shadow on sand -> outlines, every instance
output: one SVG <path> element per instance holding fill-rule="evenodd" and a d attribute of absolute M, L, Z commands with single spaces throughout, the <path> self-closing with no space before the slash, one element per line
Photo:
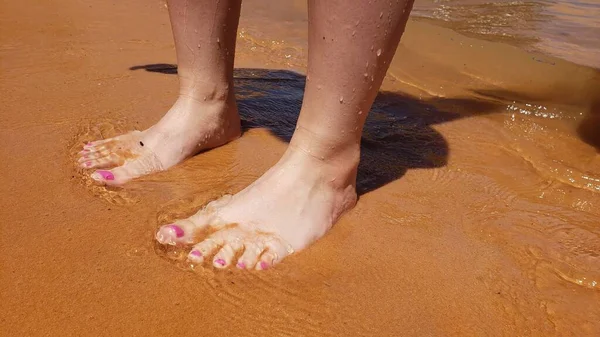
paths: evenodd
<path fill-rule="evenodd" d="M 460 118 L 490 113 L 498 108 L 500 104 L 465 98 L 438 98 L 426 101 L 402 94 L 389 92 L 380 92 L 373 105 L 365 125 L 362 137 L 361 158 L 358 175 L 357 188 L 359 195 L 369 192 L 402 177 L 408 169 L 441 167 L 446 165 L 449 155 L 449 147 L 444 137 L 430 126 Z M 252 128 L 265 128 L 284 141 L 289 142 L 293 133 L 301 106 L 305 83 L 305 77 L 295 72 L 284 70 L 252 69 L 236 69 L 234 73 L 234 82 L 239 110 L 242 120 L 242 125 L 245 130 Z M 130 70 L 143 69 L 152 72 L 167 74 L 177 74 L 177 66 L 169 64 L 152 64 L 131 67 Z"/>

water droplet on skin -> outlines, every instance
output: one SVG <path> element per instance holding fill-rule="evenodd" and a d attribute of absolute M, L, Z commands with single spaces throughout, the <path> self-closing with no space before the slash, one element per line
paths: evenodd
<path fill-rule="evenodd" d="M 369 63 L 367 60 L 366 65 L 367 69 L 369 67 Z"/>
<path fill-rule="evenodd" d="M 371 76 L 371 80 L 373 83 L 374 79 L 374 77 L 372 74 Z"/>
<path fill-rule="evenodd" d="M 359 110 L 358 115 L 360 115 L 364 112 L 362 110 Z"/>
<path fill-rule="evenodd" d="M 307 81 L 311 80 L 310 79 L 309 75 L 307 75 L 306 78 Z"/>
<path fill-rule="evenodd" d="M 365 71 L 364 76 L 366 79 L 368 76 L 368 75 Z"/>
<path fill-rule="evenodd" d="M 374 46 L 372 45 L 370 50 L 373 51 L 374 50 Z"/>
<path fill-rule="evenodd" d="M 202 45 L 198 44 L 197 48 L 201 48 L 201 46 Z"/>
<path fill-rule="evenodd" d="M 220 43 L 220 39 L 218 37 L 217 39 L 217 43 L 219 44 Z"/>
<path fill-rule="evenodd" d="M 340 96 L 339 101 L 341 103 L 343 103 L 343 96 Z"/>
<path fill-rule="evenodd" d="M 379 17 L 382 18 L 384 13 L 382 12 L 381 12 Z"/>
<path fill-rule="evenodd" d="M 357 31 L 353 31 L 352 34 L 352 36 L 355 36 L 356 32 Z"/>
<path fill-rule="evenodd" d="M 378 49 L 376 55 L 377 53 L 378 58 L 381 54 L 382 50 L 380 49 Z"/>
<path fill-rule="evenodd" d="M 360 20 L 357 20 L 355 24 L 355 26 L 358 26 L 360 22 Z"/>
<path fill-rule="evenodd" d="M 204 96 L 203 99 L 205 102 L 207 100 L 207 96 Z"/>
<path fill-rule="evenodd" d="M 352 92 L 355 92 L 356 90 L 356 88 L 354 88 L 353 87 Z"/>

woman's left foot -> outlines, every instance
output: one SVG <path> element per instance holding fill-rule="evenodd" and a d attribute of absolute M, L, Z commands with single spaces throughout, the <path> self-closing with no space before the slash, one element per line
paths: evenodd
<path fill-rule="evenodd" d="M 356 170 L 358 160 L 346 161 L 347 165 L 337 161 L 324 160 L 302 150 L 289 148 L 280 161 L 252 184 L 240 192 L 232 196 L 226 196 L 210 203 L 190 218 L 162 226 L 156 234 L 157 241 L 163 244 L 176 245 L 189 245 L 194 244 L 188 256 L 189 261 L 199 264 L 209 260 L 216 268 L 226 268 L 234 264 L 241 269 L 266 269 L 274 265 L 293 252 L 301 250 L 320 238 L 333 226 L 343 213 L 355 205 L 357 198 L 355 190 Z M 198 243 L 196 236 L 203 232 L 213 233 Z"/>

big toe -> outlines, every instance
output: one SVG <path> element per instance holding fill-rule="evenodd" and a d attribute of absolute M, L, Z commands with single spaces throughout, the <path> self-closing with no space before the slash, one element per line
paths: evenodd
<path fill-rule="evenodd" d="M 158 230 L 155 237 L 158 242 L 165 245 L 190 244 L 194 243 L 196 233 L 206 229 L 210 224 L 214 216 L 215 215 L 201 211 L 195 215 L 187 219 L 175 221 L 176 222 L 170 224 L 161 226 Z"/>

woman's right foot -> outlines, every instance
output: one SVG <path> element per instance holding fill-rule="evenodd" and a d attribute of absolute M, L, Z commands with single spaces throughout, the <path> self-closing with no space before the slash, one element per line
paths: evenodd
<path fill-rule="evenodd" d="M 108 185 L 121 185 L 132 179 L 155 172 L 165 170 L 202 151 L 223 145 L 241 136 L 240 120 L 234 97 L 223 100 L 199 100 L 188 97 L 181 96 L 167 113 L 157 124 L 144 131 L 135 131 L 116 137 L 87 143 L 80 153 L 79 163 L 82 168 L 91 169 L 98 169 L 90 176 L 97 182 Z"/>

